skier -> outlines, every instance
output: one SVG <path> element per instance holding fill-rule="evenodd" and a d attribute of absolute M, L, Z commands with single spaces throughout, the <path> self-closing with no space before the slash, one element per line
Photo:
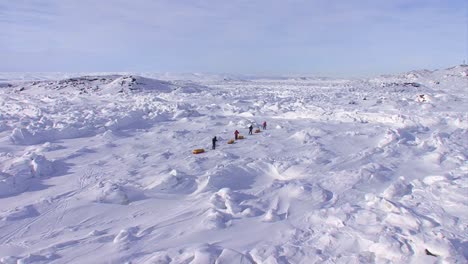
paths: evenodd
<path fill-rule="evenodd" d="M 263 130 L 266 130 L 267 124 L 265 120 L 263 123 Z"/>
<path fill-rule="evenodd" d="M 250 124 L 249 129 L 249 135 L 252 135 L 253 133 L 253 126 L 254 125 Z"/>
<path fill-rule="evenodd" d="M 212 140 L 212 149 L 214 150 L 216 146 L 217 139 L 216 135 Z"/>
<path fill-rule="evenodd" d="M 235 141 L 236 140 L 238 139 L 239 131 L 237 130 L 236 129 L 234 133 L 235 137 Z"/>

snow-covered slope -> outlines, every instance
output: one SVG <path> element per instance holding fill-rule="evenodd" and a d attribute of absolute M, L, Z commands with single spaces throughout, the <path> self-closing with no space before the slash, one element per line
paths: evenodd
<path fill-rule="evenodd" d="M 23 82 L 16 85 L 16 92 L 21 92 L 28 90 L 28 94 L 35 93 L 43 93 L 47 91 L 61 90 L 61 93 L 91 93 L 99 95 L 106 94 L 125 93 L 137 91 L 146 91 L 169 92 L 177 87 L 168 82 L 146 78 L 138 76 L 126 75 L 104 75 L 102 76 L 88 76 L 64 79 L 62 80 L 35 81 L 31 82 Z"/>
<path fill-rule="evenodd" d="M 324 78 L 213 78 L 197 75 L 197 80 L 165 81 L 131 75 L 98 75 L 51 80 L 19 81 L 2 74 L 4 84 L 0 90 L 0 263 L 466 263 L 468 256 L 468 200 L 467 156 L 468 138 L 467 65 L 439 71 L 417 71 L 396 76 L 384 76 L 367 80 L 339 80 Z M 265 120 L 268 128 L 249 136 L 247 127 L 252 123 L 257 128 Z M 227 145 L 237 128 L 246 138 Z M 211 150 L 212 136 L 218 136 L 217 150 Z M 205 153 L 194 155 L 191 150 L 204 147 Z"/>

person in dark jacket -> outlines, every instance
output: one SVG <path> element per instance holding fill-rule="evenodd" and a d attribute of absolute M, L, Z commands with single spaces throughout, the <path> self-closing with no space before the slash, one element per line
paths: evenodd
<path fill-rule="evenodd" d="M 249 135 L 252 135 L 253 133 L 253 127 L 252 123 L 249 127 Z"/>
<path fill-rule="evenodd" d="M 263 130 L 266 130 L 267 124 L 265 120 L 263 123 Z"/>
<path fill-rule="evenodd" d="M 235 137 L 235 140 L 238 140 L 239 131 L 237 130 L 236 129 L 234 133 Z"/>
<path fill-rule="evenodd" d="M 217 137 L 215 136 L 212 140 L 212 149 L 214 150 L 216 147 Z"/>

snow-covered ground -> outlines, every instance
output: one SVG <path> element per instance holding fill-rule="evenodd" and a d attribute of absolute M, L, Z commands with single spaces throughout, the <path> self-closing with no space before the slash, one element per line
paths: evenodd
<path fill-rule="evenodd" d="M 410 72 L 402 75 L 356 80 L 303 77 L 277 78 L 250 78 L 196 75 L 104 75 L 84 76 L 56 74 L 0 74 L 0 263 L 466 263 L 468 258 L 468 66 L 459 66 L 445 70 Z M 265 120 L 268 126 L 266 130 L 249 135 L 247 127 L 252 123 L 256 129 Z M 246 138 L 227 145 L 237 128 Z M 219 141 L 216 150 L 211 150 L 211 139 L 216 135 Z M 194 155 L 191 150 L 204 147 L 205 153 Z"/>

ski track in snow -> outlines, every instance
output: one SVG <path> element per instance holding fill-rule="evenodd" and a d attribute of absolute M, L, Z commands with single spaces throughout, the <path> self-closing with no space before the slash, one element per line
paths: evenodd
<path fill-rule="evenodd" d="M 109 74 L 92 76 L 24 74 L 24 76 L 1 74 L 0 119 L 0 263 L 444 263 L 466 263 L 468 256 L 467 152 L 468 142 L 468 66 L 459 66 L 445 70 L 412 72 L 363 80 L 344 80 L 306 77 L 288 78 L 243 78 L 201 75 L 173 76 L 146 74 L 142 76 Z M 264 120 L 269 124 L 266 130 L 248 136 L 248 127 L 251 123 L 256 130 Z M 236 128 L 246 137 L 228 145 Z M 216 135 L 219 141 L 216 150 L 211 150 L 211 138 Z M 204 147 L 205 153 L 194 155 L 191 150 Z"/>

